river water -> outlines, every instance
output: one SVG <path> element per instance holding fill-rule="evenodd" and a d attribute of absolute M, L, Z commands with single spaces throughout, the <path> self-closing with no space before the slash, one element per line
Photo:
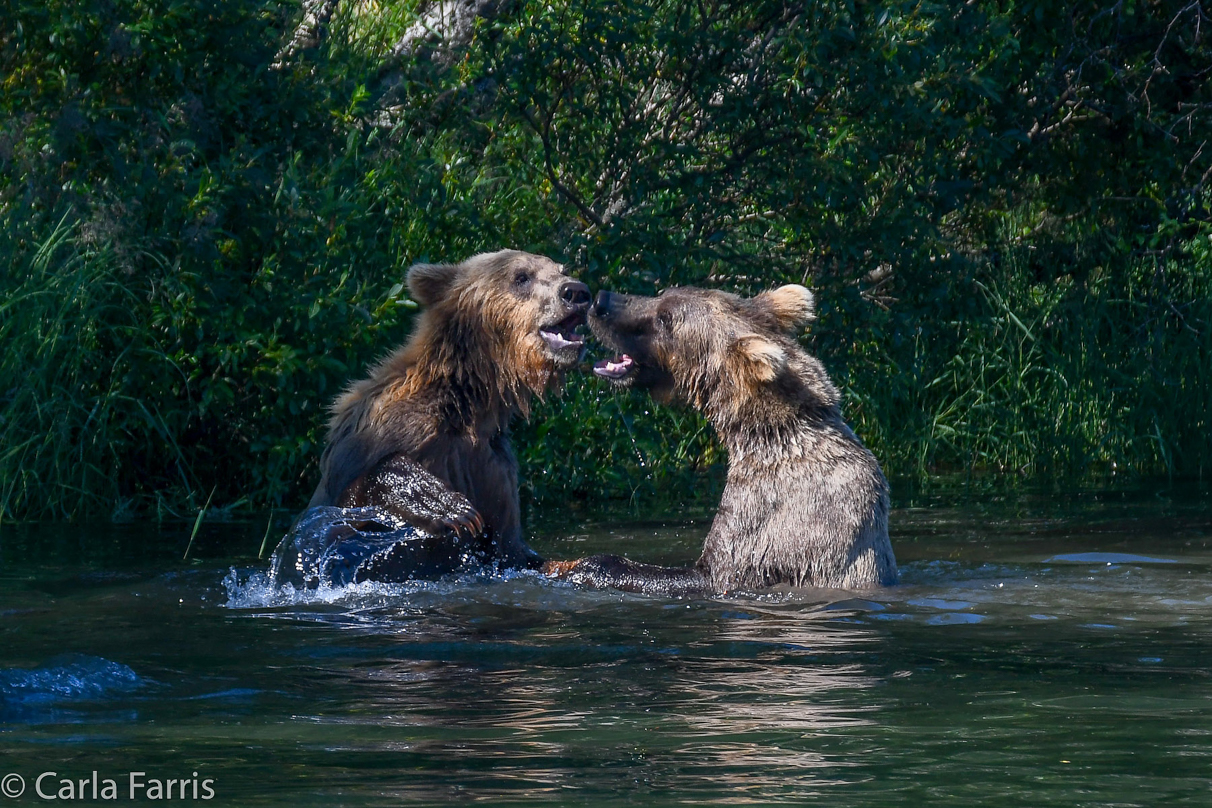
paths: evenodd
<path fill-rule="evenodd" d="M 90 780 L 114 780 L 120 801 L 129 802 L 129 780 L 188 780 L 187 803 L 197 782 L 207 781 L 216 805 L 554 804 L 625 805 L 781 803 L 860 806 L 1208 806 L 1212 800 L 1212 490 L 1192 483 L 1058 494 L 952 492 L 901 497 L 891 523 L 903 585 L 871 593 L 781 592 L 761 597 L 675 600 L 583 590 L 528 575 L 294 594 L 268 590 L 255 557 L 266 523 L 205 523 L 188 562 L 180 561 L 190 526 L 104 525 L 0 527 L 0 775 L 19 774 L 26 792 L 12 804 L 38 804 L 37 777 L 45 794 L 92 797 Z M 709 525 L 709 513 L 673 513 L 642 519 L 631 512 L 531 514 L 535 548 L 554 558 L 606 551 L 664 564 L 692 560 Z"/>

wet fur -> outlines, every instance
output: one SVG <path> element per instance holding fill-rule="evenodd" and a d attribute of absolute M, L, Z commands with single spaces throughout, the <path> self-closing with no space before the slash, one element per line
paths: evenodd
<path fill-rule="evenodd" d="M 601 293 L 590 314 L 590 327 L 602 342 L 633 357 L 639 365 L 621 384 L 649 388 L 657 398 L 682 401 L 707 415 L 728 451 L 729 463 L 726 487 L 701 556 L 692 569 L 654 568 L 614 556 L 600 556 L 569 563 L 550 573 L 566 578 L 631 590 L 670 594 L 700 591 L 758 590 L 777 585 L 854 589 L 896 583 L 897 569 L 887 530 L 889 506 L 888 485 L 878 463 L 841 418 L 839 393 L 819 361 L 804 351 L 792 335 L 812 316 L 812 295 L 802 287 L 789 285 L 749 300 L 714 290 L 674 289 L 656 299 Z"/>
<path fill-rule="evenodd" d="M 511 566 L 533 566 L 540 561 L 522 540 L 518 496 L 517 463 L 509 440 L 509 422 L 514 414 L 528 414 L 532 400 L 558 385 L 567 362 L 554 360 L 546 351 L 538 329 L 570 313 L 560 291 L 574 284 L 559 265 L 545 258 L 513 251 L 478 255 L 458 265 L 417 265 L 409 271 L 410 293 L 426 307 L 407 343 L 370 370 L 369 377 L 352 385 L 333 405 L 327 446 L 321 460 L 321 478 L 309 506 L 388 506 L 408 522 L 426 530 L 481 525 L 495 559 Z M 525 294 L 512 284 L 523 271 L 534 277 Z"/>

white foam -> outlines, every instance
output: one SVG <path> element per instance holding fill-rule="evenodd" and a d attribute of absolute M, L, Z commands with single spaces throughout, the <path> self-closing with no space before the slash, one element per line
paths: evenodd
<path fill-rule="evenodd" d="M 323 604 L 352 604 L 365 605 L 367 601 L 383 601 L 409 595 L 421 589 L 434 586 L 434 582 L 414 582 L 391 584 L 369 581 L 334 587 L 326 584 L 311 588 L 297 588 L 289 583 L 278 586 L 273 585 L 268 574 L 264 572 L 252 572 L 242 581 L 236 568 L 232 568 L 222 581 L 228 597 L 225 607 L 236 609 L 251 609 Z"/>
<path fill-rule="evenodd" d="M 261 571 L 246 571 L 247 577 L 233 567 L 221 582 L 227 593 L 225 607 L 235 609 L 256 609 L 319 605 L 338 605 L 362 609 L 367 608 L 395 606 L 417 600 L 419 596 L 437 596 L 444 598 L 471 590 L 482 592 L 486 583 L 507 583 L 515 581 L 546 587 L 560 584 L 537 572 L 528 570 L 507 570 L 490 574 L 470 572 L 459 576 L 450 576 L 437 580 L 418 580 L 396 583 L 366 581 L 338 586 L 325 584 L 312 588 L 296 587 L 290 583 L 274 586 L 268 573 Z"/>

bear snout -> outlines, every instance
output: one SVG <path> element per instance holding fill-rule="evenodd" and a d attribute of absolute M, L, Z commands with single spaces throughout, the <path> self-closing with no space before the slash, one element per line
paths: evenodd
<path fill-rule="evenodd" d="M 596 317 L 604 317 L 609 313 L 611 302 L 612 293 L 606 290 L 600 290 L 597 296 L 590 311 L 591 314 Z"/>
<path fill-rule="evenodd" d="M 590 289 L 585 283 L 578 281 L 569 281 L 561 287 L 559 294 L 560 298 L 567 304 L 578 310 L 585 310 L 589 308 L 591 297 Z"/>

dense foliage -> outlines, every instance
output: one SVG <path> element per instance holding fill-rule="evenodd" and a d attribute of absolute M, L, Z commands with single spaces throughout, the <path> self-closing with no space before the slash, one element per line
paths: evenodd
<path fill-rule="evenodd" d="M 393 0 L 296 4 L 266 0 L 0 0 L 0 520 L 197 509 L 212 491 L 219 504 L 299 507 L 314 480 L 326 402 L 369 362 L 405 337 L 414 308 L 399 282 L 413 260 L 458 260 L 477 250 L 514 246 L 568 260 L 590 285 L 644 292 L 679 283 L 751 292 L 790 280 L 815 288 L 822 315 L 806 337 L 847 393 L 846 414 L 894 477 L 954 469 L 1083 475 L 1118 470 L 1203 476 L 1212 458 L 1212 54 L 1203 2 L 746 2 L 501 3 L 463 41 L 400 47 L 433 4 Z M 577 376 L 562 399 L 546 403 L 516 437 L 532 497 L 626 496 L 661 490 L 689 493 L 699 472 L 722 458 L 702 420 Z M 318 8 L 332 19 L 308 32 L 295 26 Z"/>

